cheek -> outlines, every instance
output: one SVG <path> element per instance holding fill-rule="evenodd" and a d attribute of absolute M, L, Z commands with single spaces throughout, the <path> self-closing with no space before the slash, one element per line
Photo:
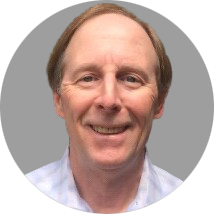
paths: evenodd
<path fill-rule="evenodd" d="M 70 120 L 71 118 L 74 122 L 75 121 L 79 119 L 87 112 L 90 107 L 92 103 L 92 97 L 85 93 L 77 92 L 74 90 L 70 90 L 70 91 L 63 95 L 63 108 L 65 115 L 65 120 Z"/>
<path fill-rule="evenodd" d="M 141 96 L 136 96 L 138 97 L 132 96 L 131 95 L 128 103 L 127 101 L 127 108 L 132 115 L 140 126 L 145 126 L 145 124 L 147 124 L 149 125 L 153 119 L 154 111 L 154 100 L 152 95 L 149 95 L 145 93 L 146 94 L 141 94 Z"/>

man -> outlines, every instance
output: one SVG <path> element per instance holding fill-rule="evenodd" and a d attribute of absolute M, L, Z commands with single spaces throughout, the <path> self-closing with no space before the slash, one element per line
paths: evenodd
<path fill-rule="evenodd" d="M 119 6 L 111 4 L 99 4 L 89 9 L 74 20 L 68 27 L 57 42 L 49 61 L 47 72 L 50 86 L 52 88 L 56 114 L 64 119 L 69 137 L 69 146 L 61 160 L 53 163 L 27 174 L 28 179 L 33 183 L 43 192 L 57 201 L 70 207 L 84 211 L 102 213 L 114 213 L 130 211 L 144 207 L 161 199 L 178 187 L 182 181 L 163 170 L 151 164 L 145 146 L 150 134 L 153 120 L 161 117 L 163 113 L 164 101 L 167 95 L 171 82 L 171 66 L 161 41 L 150 27 L 132 14 Z"/>

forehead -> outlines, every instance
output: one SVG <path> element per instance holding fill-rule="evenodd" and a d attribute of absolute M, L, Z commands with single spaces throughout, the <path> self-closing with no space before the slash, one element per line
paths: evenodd
<path fill-rule="evenodd" d="M 131 19 L 123 15 L 119 14 L 104 14 L 92 18 L 84 22 L 75 33 L 73 37 L 74 38 L 78 36 L 79 37 L 84 36 L 84 33 L 89 32 L 90 34 L 89 36 L 105 35 L 107 32 L 107 36 L 111 35 L 113 37 L 126 36 L 126 38 L 139 37 L 148 37 L 144 29 L 138 23 Z"/>
<path fill-rule="evenodd" d="M 157 57 L 153 46 L 151 41 L 149 37 L 145 31 L 140 24 L 129 18 L 125 16 L 118 14 L 104 14 L 90 19 L 83 23 L 75 33 L 72 38 L 66 50 L 65 55 L 65 63 L 72 62 L 76 62 L 88 59 L 88 60 L 95 56 L 99 58 L 103 57 L 105 54 L 105 59 L 113 58 L 117 60 L 123 59 L 122 61 L 129 59 L 140 59 L 141 55 L 143 60 L 148 61 L 153 64 L 157 64 Z"/>

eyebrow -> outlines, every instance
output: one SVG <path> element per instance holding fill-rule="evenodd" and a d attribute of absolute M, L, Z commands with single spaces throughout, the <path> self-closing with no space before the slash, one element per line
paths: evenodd
<path fill-rule="evenodd" d="M 143 77 L 143 78 L 147 83 L 149 79 L 148 75 L 141 67 L 134 65 L 126 64 L 128 65 L 124 65 L 118 66 L 118 68 L 119 70 L 125 72 L 132 72 L 136 73 L 142 77 Z"/>
<path fill-rule="evenodd" d="M 73 76 L 75 77 L 79 74 L 77 73 L 80 73 L 84 71 L 93 71 L 98 72 L 102 69 L 101 66 L 96 65 L 98 64 L 90 63 L 85 63 L 81 64 L 82 65 L 75 67 L 77 68 L 72 69 Z"/>
<path fill-rule="evenodd" d="M 143 79 L 147 82 L 149 79 L 148 75 L 141 67 L 134 65 L 128 64 L 125 64 L 121 65 L 117 65 L 117 67 L 118 71 L 125 72 L 134 72 L 143 77 Z M 100 66 L 94 63 L 84 63 L 79 66 L 75 67 L 77 68 L 72 69 L 73 71 L 73 76 L 75 77 L 80 73 L 84 71 L 93 71 L 98 72 L 102 71 L 102 66 Z"/>

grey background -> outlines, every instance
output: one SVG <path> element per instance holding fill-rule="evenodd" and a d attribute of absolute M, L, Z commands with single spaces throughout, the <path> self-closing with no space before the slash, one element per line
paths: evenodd
<path fill-rule="evenodd" d="M 51 90 L 48 85 L 46 74 L 46 68 L 49 57 L 56 42 L 62 33 L 72 20 L 81 13 L 90 7 L 98 3 L 95 1 L 76 5 L 59 12 L 43 22 L 32 31 L 24 40 L 15 53 L 10 63 L 6 73 L 2 88 L 1 101 L 1 116 L 3 131 L 11 154 L 23 173 L 27 173 L 38 168 L 61 158 L 68 144 L 68 136 L 65 127 L 64 121 L 55 114 Z M 195 47 L 186 35 L 176 26 L 171 22 L 159 14 L 141 6 L 125 2 L 121 2 L 111 1 L 126 8 L 155 29 L 158 35 L 164 44 L 167 53 L 171 61 L 173 70 L 173 79 L 171 88 L 166 101 L 163 118 L 154 121 L 152 131 L 147 145 L 152 163 L 162 168 L 183 180 L 187 178 L 199 161 L 205 149 L 210 135 L 213 117 L 213 98 L 211 83 L 204 63 L 200 55 Z M 111 2 L 109 1 L 98 1 L 101 2 Z"/>

